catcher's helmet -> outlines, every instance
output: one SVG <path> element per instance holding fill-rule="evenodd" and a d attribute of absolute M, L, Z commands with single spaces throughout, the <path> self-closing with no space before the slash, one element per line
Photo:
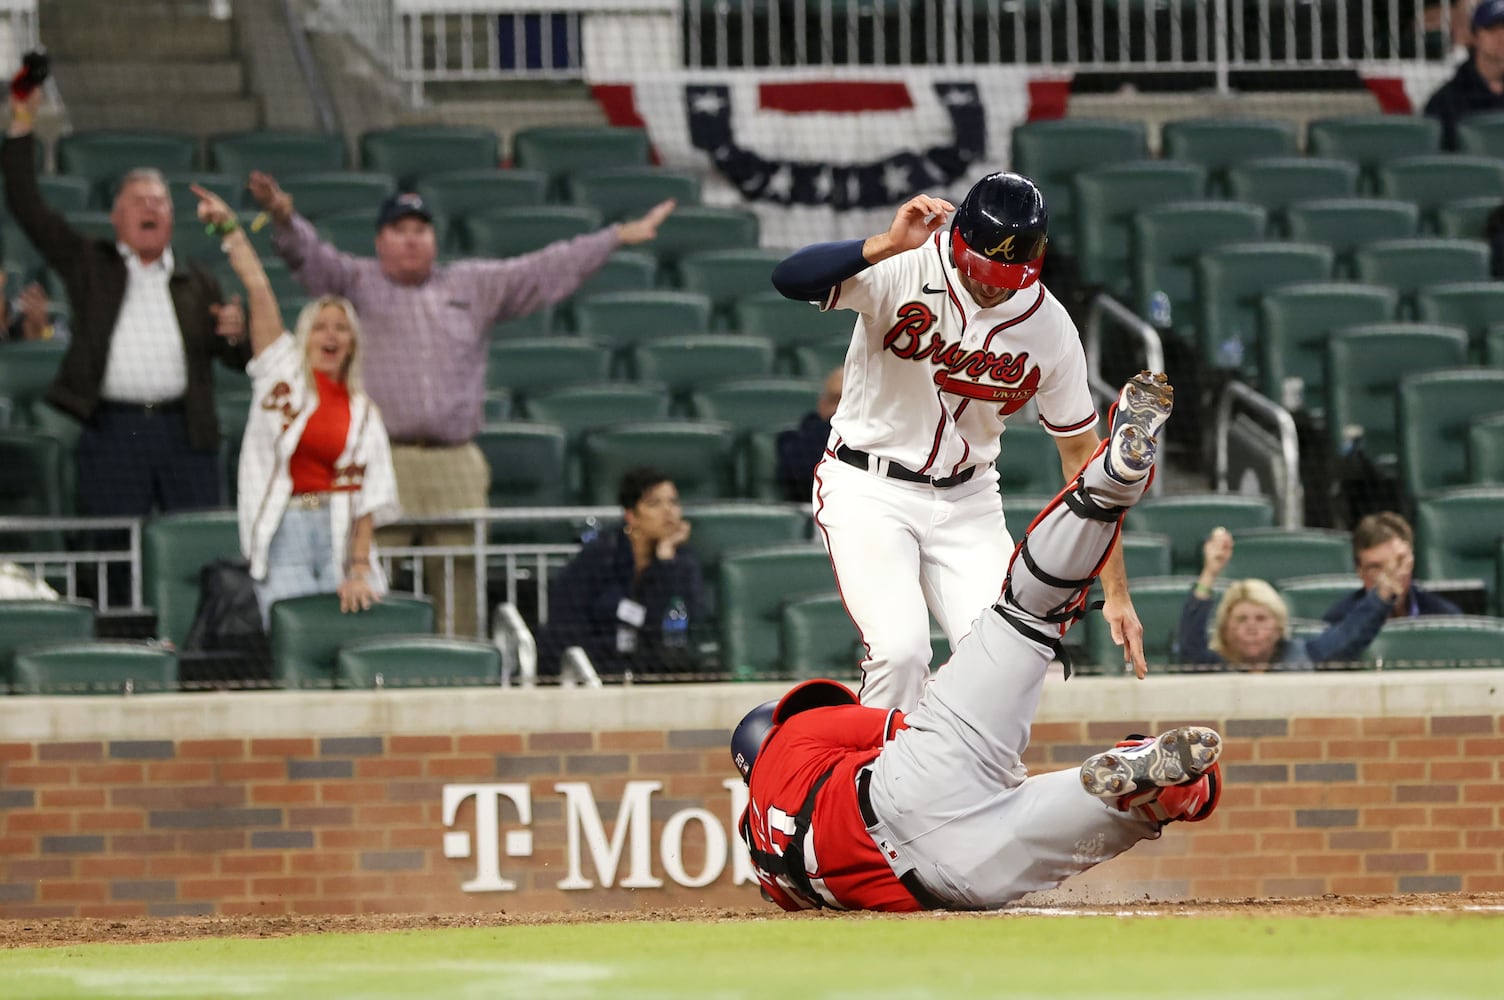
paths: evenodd
<path fill-rule="evenodd" d="M 733 732 L 730 747 L 734 763 L 745 781 L 749 780 L 751 771 L 763 743 L 771 729 L 796 714 L 814 708 L 858 704 L 858 699 L 846 686 L 832 680 L 816 679 L 798 684 L 778 700 L 765 702 L 747 713 Z"/>
<path fill-rule="evenodd" d="M 951 224 L 951 245 L 955 267 L 970 278 L 990 287 L 1021 289 L 1033 284 L 1038 278 L 1047 241 L 1048 215 L 1043 195 L 1033 181 L 1019 174 L 1000 172 L 985 176 L 973 186 L 956 211 Z"/>

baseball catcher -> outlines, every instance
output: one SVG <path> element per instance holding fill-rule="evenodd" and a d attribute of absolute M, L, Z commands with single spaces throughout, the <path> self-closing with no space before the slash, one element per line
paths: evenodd
<path fill-rule="evenodd" d="M 1124 387 L 1110 417 L 1110 434 L 1078 476 L 1037 516 L 1014 551 L 1000 602 L 983 612 L 909 714 L 860 705 L 852 691 L 834 681 L 811 680 L 748 713 L 732 734 L 732 758 L 749 786 L 750 800 L 738 826 L 766 895 L 785 909 L 832 908 L 895 911 L 998 908 L 1031 891 L 1047 889 L 1160 833 L 1166 822 L 1205 820 L 1219 802 L 1221 737 L 1210 728 L 1186 725 L 1150 739 L 1135 736 L 1087 759 L 1079 769 L 1028 777 L 1021 761 L 1047 670 L 1067 626 L 1081 614 L 1087 589 L 1113 547 L 1124 513 L 1143 495 L 1152 476 L 1159 431 L 1170 414 L 1173 392 L 1164 375 L 1143 372 Z"/>

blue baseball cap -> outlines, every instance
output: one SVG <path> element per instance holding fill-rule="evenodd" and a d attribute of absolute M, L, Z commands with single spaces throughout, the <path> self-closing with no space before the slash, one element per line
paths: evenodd
<path fill-rule="evenodd" d="M 394 194 L 386 199 L 378 212 L 376 229 L 380 230 L 406 217 L 415 217 L 431 224 L 433 220 L 432 214 L 421 197 L 415 193 L 406 192 Z M 1504 4 L 1504 0 L 1498 1 Z"/>
<path fill-rule="evenodd" d="M 1473 31 L 1496 26 L 1504 23 L 1504 0 L 1483 0 L 1474 8 L 1471 25 Z"/>

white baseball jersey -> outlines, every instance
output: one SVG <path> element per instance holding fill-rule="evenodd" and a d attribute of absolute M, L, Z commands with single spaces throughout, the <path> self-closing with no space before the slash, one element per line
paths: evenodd
<path fill-rule="evenodd" d="M 950 259 L 949 230 L 941 230 L 920 248 L 898 254 L 865 269 L 833 289 L 821 309 L 848 308 L 860 313 L 845 361 L 843 393 L 831 423 L 842 444 L 894 461 L 919 474 L 941 478 L 997 460 L 1005 417 L 1035 398 L 1043 426 L 1054 436 L 1068 436 L 1091 429 L 1098 419 L 1088 388 L 1086 359 L 1078 333 L 1066 310 L 1039 281 L 997 306 L 980 310 L 962 287 Z"/>

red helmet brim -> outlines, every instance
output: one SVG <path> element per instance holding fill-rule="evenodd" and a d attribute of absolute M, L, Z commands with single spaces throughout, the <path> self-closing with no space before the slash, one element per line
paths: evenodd
<path fill-rule="evenodd" d="M 1043 252 L 1031 260 L 1017 263 L 1000 262 L 989 258 L 971 248 L 957 229 L 951 231 L 951 241 L 954 263 L 958 270 L 969 278 L 982 284 L 993 288 L 1023 289 L 1037 281 L 1042 270 Z"/>

